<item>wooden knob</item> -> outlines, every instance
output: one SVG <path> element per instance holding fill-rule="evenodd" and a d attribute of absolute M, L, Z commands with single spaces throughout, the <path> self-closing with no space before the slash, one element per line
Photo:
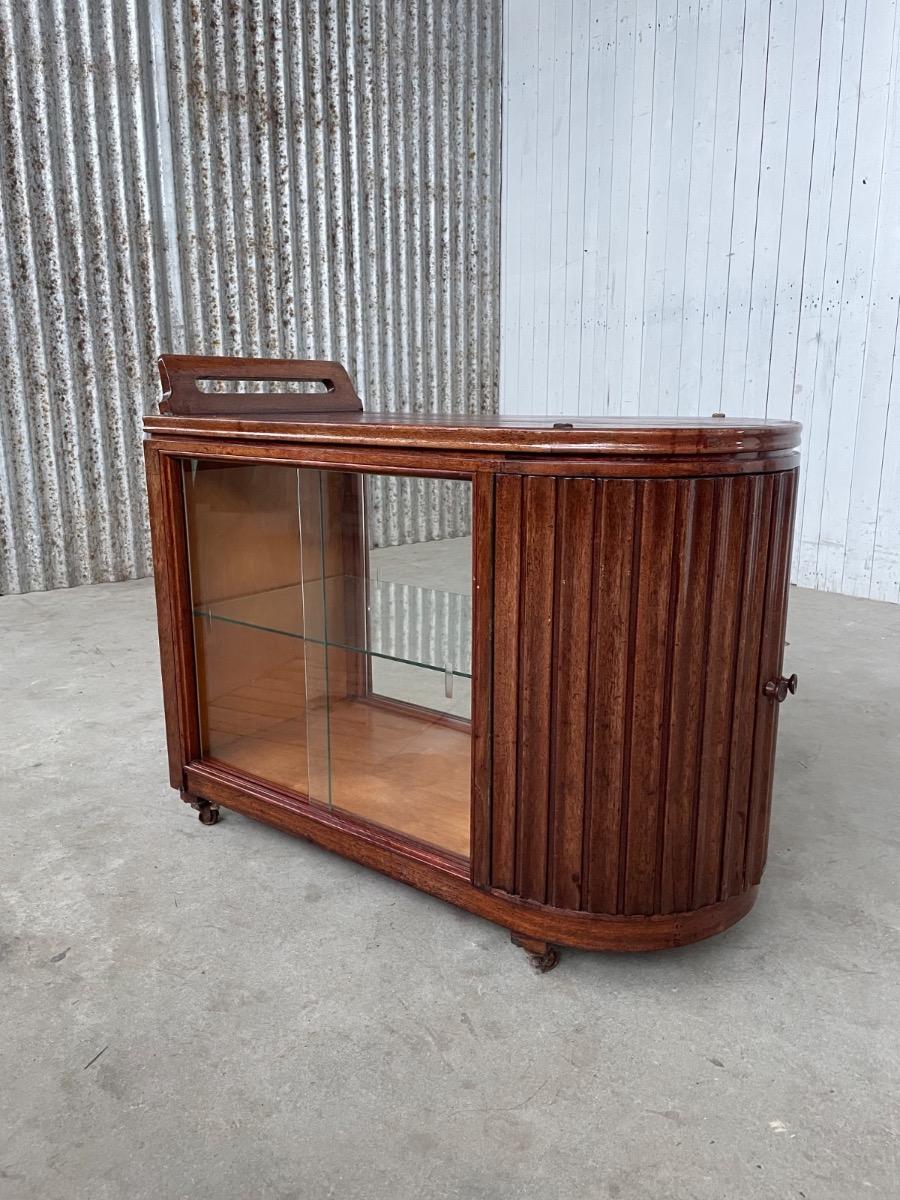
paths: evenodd
<path fill-rule="evenodd" d="M 767 697 L 774 698 L 780 703 L 784 701 L 789 693 L 794 695 L 797 691 L 798 679 L 796 672 L 789 677 L 780 676 L 778 679 L 767 681 L 764 687 L 764 693 Z"/>

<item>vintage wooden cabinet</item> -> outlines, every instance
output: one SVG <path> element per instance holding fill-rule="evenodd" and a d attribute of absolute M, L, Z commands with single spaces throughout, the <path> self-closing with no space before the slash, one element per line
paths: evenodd
<path fill-rule="evenodd" d="M 778 706 L 797 684 L 781 674 L 800 428 L 791 422 L 713 419 L 608 420 L 366 413 L 339 364 L 165 356 L 160 363 L 165 395 L 160 415 L 146 418 L 146 451 L 171 782 L 211 825 L 225 806 L 268 822 L 504 925 L 541 970 L 556 963 L 556 946 L 646 951 L 688 943 L 726 929 L 751 908 L 765 863 Z"/>

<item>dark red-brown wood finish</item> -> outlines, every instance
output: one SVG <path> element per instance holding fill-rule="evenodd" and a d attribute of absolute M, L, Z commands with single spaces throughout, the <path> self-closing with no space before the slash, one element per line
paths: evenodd
<path fill-rule="evenodd" d="M 541 970 L 554 965 L 553 945 L 622 950 L 660 949 L 693 941 L 723 930 L 750 910 L 766 860 L 778 704 L 790 690 L 782 669 L 800 426 L 789 421 L 595 421 L 563 418 L 432 417 L 363 413 L 343 368 L 330 364 L 178 357 L 161 360 L 168 411 L 144 421 L 171 783 L 210 821 L 221 804 L 310 839 L 507 927 Z M 473 480 L 472 810 L 470 863 L 314 804 L 201 755 L 181 467 L 184 459 L 239 463 L 271 463 Z M 196 389 L 200 379 L 322 380 L 326 393 L 226 395 Z"/>
<path fill-rule="evenodd" d="M 504 634 L 494 639 L 494 751 L 490 886 L 543 905 L 625 918 L 690 911 L 726 900 L 760 881 L 771 776 L 771 719 L 775 706 L 764 685 L 780 674 L 784 592 L 795 473 L 694 480 L 503 478 L 497 481 L 498 507 L 508 518 L 495 527 L 494 623 Z"/>

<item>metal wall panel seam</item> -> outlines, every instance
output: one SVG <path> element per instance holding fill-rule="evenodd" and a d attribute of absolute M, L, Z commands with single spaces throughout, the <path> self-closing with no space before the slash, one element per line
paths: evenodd
<path fill-rule="evenodd" d="M 2 182 L 6 195 L 11 283 L 2 300 L 10 306 L 13 337 L 8 353 L 21 355 L 27 433 L 21 429 L 9 452 L 16 456 L 21 476 L 28 476 L 28 492 L 20 495 L 26 503 L 31 499 L 35 510 L 30 523 L 39 530 L 40 551 L 31 558 L 24 588 L 60 585 L 67 577 L 64 550 L 62 497 L 60 493 L 50 405 L 44 333 L 38 284 L 37 258 L 32 240 L 32 216 L 29 204 L 18 59 L 10 0 L 1 0 L 0 5 L 0 101 L 3 105 L 2 150 Z"/>
<path fill-rule="evenodd" d="M 140 576 L 150 570 L 140 420 L 159 400 L 155 356 L 162 350 L 339 358 L 346 362 L 368 409 L 462 412 L 496 408 L 498 292 L 500 0 L 473 7 L 464 0 L 235 0 L 224 9 L 187 0 L 83 4 L 0 0 L 0 74 L 4 88 L 0 134 L 0 358 L 6 385 L 0 417 L 0 590 L 8 592 Z M 371 488 L 377 544 L 467 533 L 471 522 L 468 491 L 445 482 L 390 481 Z"/>

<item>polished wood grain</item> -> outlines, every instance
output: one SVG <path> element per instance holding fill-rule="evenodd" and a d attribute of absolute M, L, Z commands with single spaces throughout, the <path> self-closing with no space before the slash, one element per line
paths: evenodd
<path fill-rule="evenodd" d="M 164 355 L 158 360 L 163 392 L 160 415 L 145 417 L 145 427 L 156 434 L 348 444 L 504 452 L 582 452 L 620 456 L 632 453 L 660 457 L 761 454 L 792 448 L 799 441 L 799 426 L 793 422 L 739 418 L 638 418 L 628 421 L 618 419 L 430 413 L 366 413 L 346 371 L 338 362 Z M 202 391 L 198 385 L 209 380 L 318 382 L 325 385 L 325 391 L 307 394 L 295 392 L 230 393 Z"/>
<path fill-rule="evenodd" d="M 640 542 L 641 551 L 635 577 L 637 587 L 634 603 L 631 728 L 626 776 L 627 800 L 627 829 L 623 867 L 622 909 L 626 914 L 648 914 L 656 911 L 657 851 L 665 790 L 666 719 L 669 700 L 670 623 L 669 619 L 670 595 L 673 589 L 672 552 L 677 484 L 669 480 L 642 486 Z"/>
<path fill-rule="evenodd" d="M 198 761 L 186 765 L 185 774 L 191 793 L 305 838 L 344 857 L 360 863 L 510 929 L 519 935 L 550 943 L 592 950 L 640 952 L 673 948 L 718 934 L 742 918 L 753 906 L 758 891 L 754 886 L 726 901 L 696 911 L 629 918 L 558 909 L 526 902 L 501 891 L 478 889 L 471 884 L 465 865 L 425 846 L 308 803 L 290 793 L 211 761 Z"/>
<path fill-rule="evenodd" d="M 632 421 L 571 418 L 571 427 L 557 430 L 552 419 L 439 414 L 381 413 L 297 414 L 260 410 L 256 418 L 200 418 L 163 415 L 144 419 L 147 429 L 172 436 L 199 436 L 215 438 L 392 448 L 405 447 L 492 453 L 558 454 L 562 452 L 659 458 L 740 454 L 765 454 L 793 448 L 799 440 L 799 426 L 791 422 L 716 421 L 672 422 L 659 418 Z M 261 405 L 266 397 L 255 397 Z"/>
<path fill-rule="evenodd" d="M 200 755 L 201 740 L 194 652 L 188 550 L 182 483 L 182 462 L 163 454 L 151 443 L 145 443 L 145 466 L 148 490 L 151 540 L 157 604 L 157 616 L 170 783 L 175 788 L 182 789 L 184 764 Z"/>
<path fill-rule="evenodd" d="M 738 645 L 740 612 L 739 599 L 745 549 L 744 537 L 747 508 L 747 479 L 718 481 L 717 520 L 709 613 L 709 632 L 707 641 L 704 721 L 701 747 L 696 826 L 697 830 L 692 908 L 713 903 L 717 896 L 720 876 L 725 815 L 723 797 L 727 794 L 730 736 L 733 717 L 736 654 Z"/>
<path fill-rule="evenodd" d="M 765 681 L 780 677 L 783 667 L 789 584 L 789 566 L 796 506 L 797 472 L 778 476 L 775 486 L 769 535 L 769 558 L 764 605 L 765 618 L 760 651 L 759 679 Z M 756 731 L 754 741 L 745 858 L 745 883 L 757 884 L 761 878 L 767 854 L 773 779 L 772 765 L 774 757 L 779 707 L 773 698 L 766 696 L 763 683 L 763 693 L 757 697 Z"/>
<path fill-rule="evenodd" d="M 596 488 L 594 548 L 591 681 L 588 692 L 590 720 L 587 753 L 589 796 L 604 796 L 604 803 L 587 805 L 588 846 L 583 867 L 585 881 L 583 905 L 589 912 L 619 912 L 622 851 L 626 830 L 624 821 L 626 766 L 626 747 L 630 748 L 630 728 L 633 692 L 634 600 L 640 555 L 638 486 L 635 482 L 615 480 Z"/>
<path fill-rule="evenodd" d="M 501 475 L 587 476 L 601 479 L 726 477 L 732 475 L 782 472 L 796 468 L 800 456 L 792 449 L 757 455 L 690 455 L 662 458 L 644 455 L 594 456 L 589 460 L 557 454 L 539 457 L 510 452 L 424 447 L 419 449 L 307 444 L 294 441 L 270 442 L 249 437 L 242 440 L 204 438 L 202 428 L 173 437 L 165 432 L 153 435 L 153 443 L 163 454 L 225 462 L 261 462 L 362 472 L 375 471 L 381 474 L 425 474 L 439 478 L 470 478 L 476 471 L 489 471 Z"/>
<path fill-rule="evenodd" d="M 163 415 L 198 417 L 223 416 L 246 413 L 249 408 L 289 417 L 300 417 L 307 414 L 339 413 L 348 414 L 362 409 L 362 404 L 344 367 L 340 363 L 323 360 L 283 360 L 212 356 L 162 355 L 157 362 L 164 392 L 159 408 Z M 308 392 L 288 391 L 243 392 L 205 391 L 198 387 L 200 383 L 217 380 L 239 382 L 261 381 L 315 383 L 322 384 L 325 390 Z"/>
<path fill-rule="evenodd" d="M 667 766 L 664 829 L 659 879 L 659 910 L 667 913 L 691 909 L 697 830 L 697 794 L 706 697 L 709 594 L 713 568 L 716 486 L 712 479 L 698 479 L 679 489 L 675 552 L 678 578 L 674 588 L 674 610 L 671 615 L 671 687 L 668 711 Z"/>
<path fill-rule="evenodd" d="M 474 885 L 489 887 L 491 876 L 492 773 L 493 765 L 492 710 L 491 698 L 493 683 L 494 601 L 493 589 L 494 569 L 495 481 L 492 473 L 480 472 L 473 478 L 472 609 L 472 695 L 479 698 L 471 714 L 471 807 L 470 840 L 471 876 Z"/>
<path fill-rule="evenodd" d="M 593 484 L 585 479 L 562 479 L 558 488 L 558 516 L 560 535 L 556 540 L 555 587 L 554 607 L 557 614 L 551 658 L 555 666 L 551 720 L 556 732 L 550 764 L 551 811 L 549 818 L 547 903 L 566 909 L 580 908 L 586 772 L 587 709 L 592 601 Z"/>
<path fill-rule="evenodd" d="M 521 516 L 516 516 L 516 482 L 498 479 L 498 519 L 512 517 L 496 529 L 495 628 L 516 631 L 494 638 L 494 700 L 494 738 L 493 885 L 528 901 L 628 918 L 706 908 L 746 889 L 748 852 L 758 856 L 772 766 L 774 700 L 764 694 L 764 681 L 782 669 L 774 648 L 783 631 L 786 528 L 793 502 L 791 473 L 706 480 L 607 480 L 527 478 L 521 482 Z M 777 578 L 780 590 L 766 602 Z"/>
<path fill-rule="evenodd" d="M 522 602 L 519 623 L 519 677 L 517 751 L 516 894 L 540 904 L 546 901 L 548 859 L 550 756 L 547 752 L 554 679 L 552 613 L 553 609 L 556 514 L 556 480 L 531 476 L 523 482 L 522 549 L 522 575 L 517 592 Z"/>
<path fill-rule="evenodd" d="M 740 609 L 739 630 L 734 669 L 734 695 L 730 732 L 729 765 L 721 866 L 718 895 L 719 900 L 742 890 L 745 885 L 745 852 L 756 719 L 764 683 L 759 676 L 759 659 L 764 620 L 764 598 L 768 562 L 774 477 L 757 477 L 753 479 L 748 499 L 748 511 L 744 537 L 743 576 L 738 602 Z"/>
<path fill-rule="evenodd" d="M 739 454 L 689 454 L 657 458 L 643 454 L 609 454 L 598 452 L 590 457 L 546 452 L 542 455 L 531 453 L 507 453 L 493 463 L 493 469 L 504 474 L 603 478 L 711 478 L 747 474 L 774 473 L 792 469 L 798 465 L 799 456 L 792 448 L 770 452 Z"/>
<path fill-rule="evenodd" d="M 511 892 L 515 890 L 516 856 L 519 658 L 521 605 L 518 587 L 521 569 L 522 533 L 522 487 L 519 479 L 501 477 L 496 480 L 495 503 L 495 529 L 500 536 L 493 531 L 493 620 L 491 725 L 492 729 L 492 781 L 490 841 L 491 849 L 491 879 L 496 886 Z"/>

